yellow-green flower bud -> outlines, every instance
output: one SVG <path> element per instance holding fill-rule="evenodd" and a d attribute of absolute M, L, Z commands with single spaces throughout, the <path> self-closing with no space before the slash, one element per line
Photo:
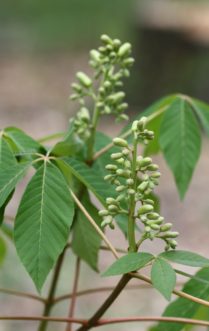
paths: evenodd
<path fill-rule="evenodd" d="M 140 121 L 139 119 L 137 125 L 138 127 L 138 128 L 140 131 L 143 130 L 147 122 L 147 117 L 144 117 L 144 116 L 140 118 Z"/>
<path fill-rule="evenodd" d="M 117 192 L 121 192 L 127 188 L 123 185 L 121 185 L 117 187 L 116 190 Z"/>
<path fill-rule="evenodd" d="M 147 214 L 147 218 L 150 220 L 155 220 L 159 219 L 159 214 L 154 212 L 152 213 Z"/>
<path fill-rule="evenodd" d="M 172 223 L 167 223 L 165 224 L 160 227 L 160 231 L 163 232 L 165 232 L 171 229 L 172 225 Z"/>
<path fill-rule="evenodd" d="M 106 175 L 104 178 L 104 180 L 108 181 L 109 180 L 113 178 L 113 176 L 109 174 L 110 175 Z"/>
<path fill-rule="evenodd" d="M 134 184 L 134 180 L 131 178 L 130 178 L 126 180 L 127 185 L 130 186 Z"/>
<path fill-rule="evenodd" d="M 113 204 L 117 204 L 117 202 L 114 198 L 108 197 L 107 199 L 106 197 L 106 202 L 108 205 Z"/>
<path fill-rule="evenodd" d="M 145 232 L 149 233 L 151 230 L 152 229 L 148 226 L 145 227 Z"/>
<path fill-rule="evenodd" d="M 101 41 L 102 41 L 107 44 L 112 44 L 112 40 L 111 39 L 108 35 L 104 34 L 101 36 Z"/>
<path fill-rule="evenodd" d="M 155 230 L 159 230 L 160 228 L 160 226 L 154 223 L 152 224 L 150 224 L 151 229 Z"/>
<path fill-rule="evenodd" d="M 85 87 L 88 88 L 92 85 L 92 81 L 86 74 L 82 72 L 78 72 L 76 75 L 76 76 L 81 84 Z"/>
<path fill-rule="evenodd" d="M 177 241 L 173 240 L 172 239 L 169 243 L 171 248 L 174 249 L 175 249 L 178 244 Z"/>
<path fill-rule="evenodd" d="M 96 50 L 91 50 L 90 53 L 91 58 L 96 62 L 100 62 L 100 53 Z"/>
<path fill-rule="evenodd" d="M 119 159 L 123 156 L 122 153 L 112 153 L 111 156 L 112 159 L 115 160 Z"/>
<path fill-rule="evenodd" d="M 112 171 L 116 171 L 117 170 L 117 166 L 113 164 L 109 164 L 105 166 L 106 169 Z"/>
<path fill-rule="evenodd" d="M 136 192 L 132 189 L 128 189 L 127 192 L 129 195 L 134 195 L 135 193 Z"/>
<path fill-rule="evenodd" d="M 147 170 L 151 171 L 155 171 L 159 169 L 158 165 L 156 164 L 150 164 L 147 168 Z"/>
<path fill-rule="evenodd" d="M 121 46 L 120 47 L 118 52 L 118 56 L 121 57 L 123 57 L 129 54 L 130 54 L 131 50 L 131 44 L 129 43 L 125 43 Z"/>
<path fill-rule="evenodd" d="M 121 138 L 118 137 L 113 139 L 113 143 L 117 146 L 122 147 L 129 147 L 127 141 Z"/>
<path fill-rule="evenodd" d="M 138 214 L 139 216 L 143 214 L 149 213 L 149 212 L 154 210 L 152 209 L 154 209 L 152 205 L 146 204 L 147 205 L 142 205 L 138 210 Z"/>
<path fill-rule="evenodd" d="M 116 205 L 112 205 L 112 204 L 108 206 L 108 210 L 111 212 L 117 212 L 118 211 L 118 207 Z"/>
<path fill-rule="evenodd" d="M 174 232 L 170 231 L 165 234 L 166 238 L 177 238 L 179 236 L 179 232 Z"/>
<path fill-rule="evenodd" d="M 109 214 L 110 213 L 106 210 L 100 210 L 98 214 L 100 214 L 98 215 L 103 217 L 104 216 L 108 216 Z"/>
<path fill-rule="evenodd" d="M 147 181 L 143 181 L 137 188 L 138 191 L 143 192 L 146 190 L 149 185 L 149 182 Z"/>

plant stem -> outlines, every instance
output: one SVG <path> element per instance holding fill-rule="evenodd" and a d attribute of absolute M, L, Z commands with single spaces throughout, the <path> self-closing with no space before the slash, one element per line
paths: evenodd
<path fill-rule="evenodd" d="M 174 289 L 173 292 L 173 294 L 178 295 L 176 296 L 182 297 L 189 300 L 197 303 L 204 306 L 209 307 L 209 301 L 204 300 L 200 298 L 196 297 L 182 291 L 181 291 Z M 130 274 L 133 278 L 137 278 L 146 282 L 152 285 L 151 279 L 148 277 L 144 275 L 136 273 L 130 273 Z"/>
<path fill-rule="evenodd" d="M 203 326 L 209 326 L 209 322 L 208 321 L 193 319 L 174 317 L 158 317 L 146 316 L 148 317 L 140 316 L 142 317 L 137 317 L 119 318 L 109 319 L 99 320 L 95 326 L 96 327 L 102 326 L 103 325 L 114 324 L 130 322 L 163 322 L 176 323 L 187 324 Z M 71 319 L 67 318 L 53 317 L 33 316 L 0 316 L 0 320 L 4 320 L 29 321 L 41 321 L 39 320 L 54 322 L 66 323 L 71 322 L 71 323 L 80 324 L 84 326 L 89 322 L 88 321 L 84 319 L 72 318 Z"/>
<path fill-rule="evenodd" d="M 72 293 L 70 306 L 69 313 L 69 318 L 73 318 L 75 309 L 76 300 L 77 294 L 78 284 L 80 269 L 80 258 L 77 257 L 76 261 L 76 265 L 74 279 L 73 289 Z M 72 323 L 68 323 L 66 329 L 66 331 L 72 331 Z"/>
<path fill-rule="evenodd" d="M 92 160 L 94 152 L 94 148 L 95 140 L 96 130 L 99 118 L 99 109 L 95 106 L 94 110 L 93 115 L 92 121 L 91 134 L 88 141 L 87 146 L 87 162 L 90 166 L 92 164 L 93 160 Z"/>
<path fill-rule="evenodd" d="M 83 325 L 84 326 L 79 327 L 77 331 L 86 331 L 97 325 L 97 324 L 99 320 L 103 315 L 116 299 L 127 284 L 131 278 L 131 276 L 127 274 L 124 274 L 112 292 L 102 305 L 99 308 L 93 316 L 88 320 L 87 324 Z"/>
<path fill-rule="evenodd" d="M 47 300 L 39 296 L 32 294 L 24 292 L 13 290 L 0 288 L 0 293 L 4 293 L 6 294 L 15 296 L 20 297 L 24 297 L 30 299 L 32 299 L 43 303 L 47 302 L 45 301 Z"/>
<path fill-rule="evenodd" d="M 79 297 L 91 294 L 97 294 L 97 293 L 113 291 L 115 287 L 111 286 L 107 286 L 105 287 L 95 288 L 78 291 L 76 296 Z M 133 285 L 131 285 L 126 287 L 125 290 L 129 290 L 146 289 L 153 289 L 151 286 L 145 283 L 141 283 L 143 284 Z M 72 293 L 64 295 L 58 297 L 53 300 L 53 303 L 54 305 L 64 300 L 66 300 L 72 298 Z M 181 286 L 185 283 L 181 282 L 179 282 L 178 281 L 177 286 Z"/>
<path fill-rule="evenodd" d="M 133 195 L 131 195 L 129 207 L 128 226 L 128 234 L 129 248 L 129 252 L 135 252 L 137 249 L 136 241 L 135 236 L 135 218 L 134 218 L 136 202 L 135 201 L 135 196 Z M 133 190 L 136 191 L 137 179 L 136 163 L 137 157 L 137 141 L 138 140 L 134 139 L 133 149 L 132 156 L 133 154 L 132 163 L 132 178 L 134 182 L 133 186 L 134 184 Z"/>
<path fill-rule="evenodd" d="M 52 308 L 53 304 L 53 301 L 57 285 L 61 269 L 64 258 L 65 253 L 66 249 L 64 249 L 62 253 L 59 257 L 55 268 L 54 273 L 49 291 L 49 293 L 47 299 L 45 303 L 43 314 L 44 317 L 48 317 Z M 45 331 L 47 328 L 48 320 L 43 320 L 40 324 L 38 330 L 39 331 Z"/>

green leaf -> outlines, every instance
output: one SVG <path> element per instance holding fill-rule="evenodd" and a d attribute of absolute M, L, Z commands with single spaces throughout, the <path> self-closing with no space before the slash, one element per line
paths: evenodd
<path fill-rule="evenodd" d="M 0 136 L 0 167 L 3 168 L 7 168 L 16 164 L 17 163 L 15 158 L 6 140 L 4 138 L 2 133 L 2 136 Z"/>
<path fill-rule="evenodd" d="M 2 237 L 0 237 L 0 266 L 1 266 L 3 262 L 6 255 L 6 249 L 7 251 L 6 247 L 6 244 Z"/>
<path fill-rule="evenodd" d="M 112 264 L 103 274 L 103 276 L 111 276 L 123 274 L 141 269 L 151 261 L 155 258 L 152 254 L 144 252 L 140 252 L 142 253 L 129 253 L 129 254 L 122 257 Z"/>
<path fill-rule="evenodd" d="M 0 226 L 2 225 L 4 218 L 5 210 L 8 204 L 12 198 L 15 190 L 13 190 L 9 195 L 4 203 L 0 208 Z"/>
<path fill-rule="evenodd" d="M 199 100 L 192 98 L 188 99 L 190 100 L 191 105 L 198 117 L 203 128 L 207 135 L 209 135 L 209 105 Z"/>
<path fill-rule="evenodd" d="M 144 152 L 144 156 L 148 156 L 150 155 L 157 154 L 160 150 L 159 140 L 160 132 L 160 128 L 164 114 L 165 113 L 161 113 L 161 114 L 152 120 L 150 121 L 146 127 L 149 131 L 150 130 L 154 132 L 154 139 L 151 141 L 149 143 L 145 148 Z"/>
<path fill-rule="evenodd" d="M 166 160 L 173 173 L 181 200 L 183 198 L 187 190 L 200 153 L 201 145 L 200 129 L 192 108 L 185 98 L 178 96 L 174 102 L 170 106 L 164 115 L 161 126 L 160 133 L 160 145 Z"/>
<path fill-rule="evenodd" d="M 33 280 L 38 290 L 40 290 L 49 272 L 54 265 L 57 259 L 62 252 L 66 244 L 73 219 L 74 213 L 74 205 L 66 182 L 62 174 L 56 166 L 48 162 L 45 162 L 37 171 L 29 183 L 24 193 L 19 206 L 16 218 L 15 225 L 14 236 L 17 252 L 23 264 Z"/>
<path fill-rule="evenodd" d="M 0 167 L 0 207 L 2 207 L 11 193 L 15 188 L 18 182 L 22 179 L 25 174 L 26 171 L 30 164 L 31 163 L 25 163 L 23 164 L 18 164 L 14 166 L 10 167 L 6 169 L 1 169 Z"/>
<path fill-rule="evenodd" d="M 184 298 L 179 298 L 167 306 L 162 316 L 176 316 L 184 318 L 194 318 L 200 307 L 199 304 Z M 208 283 L 209 275 L 209 267 L 201 269 L 199 272 L 197 272 L 195 276 L 198 278 L 206 279 L 207 283 L 200 282 L 196 279 L 192 279 L 187 282 L 184 287 L 182 291 L 194 296 L 200 298 L 204 300 L 208 300 L 209 296 L 209 281 Z M 154 330 L 159 331 L 179 331 L 184 329 L 185 325 L 177 323 L 163 323 L 159 323 Z"/>
<path fill-rule="evenodd" d="M 75 254 L 87 263 L 90 267 L 96 271 L 98 271 L 98 255 L 100 247 L 101 242 L 101 238 L 85 216 L 82 211 L 78 210 L 73 229 L 72 248 Z M 100 226 L 101 222 L 101 218 L 99 217 L 97 208 L 91 203 L 87 194 L 86 193 L 81 201 L 84 206 L 97 224 Z"/>
<path fill-rule="evenodd" d="M 209 259 L 206 258 L 200 255 L 189 251 L 176 250 L 174 251 L 170 251 L 161 253 L 159 256 L 169 260 L 176 263 L 190 266 L 195 267 L 204 267 L 209 266 Z"/>
<path fill-rule="evenodd" d="M 103 204 L 105 203 L 105 199 L 110 196 L 116 197 L 116 193 L 114 189 L 111 184 L 107 183 L 94 169 L 89 167 L 84 163 L 78 160 L 71 157 L 67 158 L 62 159 L 65 163 L 70 169 L 73 175 L 80 181 L 96 196 L 99 201 Z"/>
<path fill-rule="evenodd" d="M 9 127 L 5 129 L 4 128 L 5 137 L 8 138 L 8 142 L 12 145 L 11 146 L 16 153 L 20 152 L 21 153 L 25 154 L 30 153 L 40 152 L 41 153 L 45 151 L 45 150 L 41 144 L 40 144 L 21 130 L 17 128 L 13 127 Z"/>
<path fill-rule="evenodd" d="M 168 300 L 170 300 L 172 292 L 175 286 L 176 282 L 176 276 L 175 272 L 171 266 L 165 260 L 158 258 L 154 261 L 151 271 L 151 278 L 153 286 Z"/>

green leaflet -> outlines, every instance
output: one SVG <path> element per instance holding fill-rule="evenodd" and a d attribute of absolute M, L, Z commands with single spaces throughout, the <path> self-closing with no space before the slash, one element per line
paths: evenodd
<path fill-rule="evenodd" d="M 28 155 L 26 154 L 38 152 L 40 153 L 45 151 L 44 150 L 43 146 L 36 141 L 21 130 L 17 128 L 13 127 L 9 127 L 5 129 L 4 130 L 5 136 L 10 144 L 15 153 L 20 153 Z"/>
<path fill-rule="evenodd" d="M 56 166 L 48 162 L 45 162 L 37 171 L 30 181 L 24 193 L 19 206 L 16 218 L 14 234 L 15 244 L 18 254 L 23 264 L 33 280 L 39 292 L 49 272 L 62 252 L 67 241 L 74 214 L 74 205 L 66 182 L 62 174 Z"/>
<path fill-rule="evenodd" d="M 3 135 L 1 136 L 0 137 L 0 167 L 3 168 L 7 168 L 16 164 L 17 163 L 15 158 L 6 140 L 5 140 Z"/>
<path fill-rule="evenodd" d="M 84 163 L 76 159 L 70 157 L 68 158 L 62 158 L 65 163 L 70 169 L 73 175 L 79 180 L 97 197 L 99 201 L 103 204 L 105 203 L 105 199 L 110 196 L 110 195 L 115 197 L 116 193 L 113 188 L 112 185 L 104 181 L 103 177 L 100 176 L 98 172 L 97 172 L 92 168 L 89 167 Z"/>
<path fill-rule="evenodd" d="M 144 252 L 139 252 L 141 253 L 129 253 L 129 254 L 122 257 L 112 264 L 102 275 L 105 276 L 110 276 L 119 275 L 131 272 L 138 270 L 142 268 L 155 258 L 152 254 Z"/>
<path fill-rule="evenodd" d="M 209 266 L 209 259 L 206 258 L 198 254 L 189 251 L 173 250 L 175 251 L 170 251 L 161 253 L 159 256 L 159 257 L 163 257 L 163 258 L 171 261 L 177 263 L 194 267 L 204 267 Z"/>
<path fill-rule="evenodd" d="M 152 266 L 151 273 L 151 278 L 153 286 L 168 300 L 170 300 L 172 292 L 175 286 L 176 282 L 176 276 L 175 272 L 171 266 L 165 260 L 158 258 L 154 261 L 154 262 Z"/>
<path fill-rule="evenodd" d="M 101 242 L 101 238 L 85 216 L 82 211 L 78 210 L 73 229 L 72 248 L 76 255 L 85 261 L 90 267 L 96 271 L 98 271 L 98 255 L 100 247 Z M 98 216 L 98 211 L 95 207 L 91 202 L 87 194 L 85 194 L 81 201 L 84 206 L 97 224 L 97 225 L 101 225 L 101 219 L 99 215 Z"/>
<path fill-rule="evenodd" d="M 200 153 L 201 145 L 200 129 L 192 108 L 185 98 L 177 96 L 175 101 L 170 106 L 164 115 L 161 126 L 160 133 L 160 145 L 166 160 L 173 173 L 180 197 L 183 198 L 187 190 Z"/>
<path fill-rule="evenodd" d="M 196 99 L 191 98 L 189 99 L 190 101 L 191 107 L 193 108 L 197 115 L 203 128 L 207 135 L 209 135 L 209 105 L 203 102 Z"/>
<path fill-rule="evenodd" d="M 164 310 L 163 316 L 176 316 L 184 318 L 194 318 L 196 314 L 201 306 L 193 301 L 188 300 L 184 298 L 179 298 L 172 303 Z M 206 280 L 206 283 L 200 282 L 198 280 L 194 279 L 189 280 L 184 286 L 183 291 L 189 294 L 208 301 L 209 295 L 209 284 L 208 280 L 209 276 L 209 267 L 200 270 L 195 276 Z M 157 331 L 179 331 L 184 329 L 184 325 L 176 323 L 159 323 L 154 330 Z"/>
<path fill-rule="evenodd" d="M 6 246 L 5 242 L 1 236 L 0 238 L 0 266 L 1 266 L 4 260 L 6 253 Z"/>
<path fill-rule="evenodd" d="M 23 177 L 24 176 L 27 169 L 30 165 L 30 163 L 22 163 L 24 164 L 19 164 L 9 167 L 6 169 L 1 169 L 0 167 L 0 207 L 2 207 L 17 184 Z"/>
<path fill-rule="evenodd" d="M 4 216 L 5 210 L 8 204 L 12 198 L 15 190 L 13 190 L 8 196 L 6 200 L 2 206 L 0 208 L 0 226 L 2 225 L 4 218 Z"/>

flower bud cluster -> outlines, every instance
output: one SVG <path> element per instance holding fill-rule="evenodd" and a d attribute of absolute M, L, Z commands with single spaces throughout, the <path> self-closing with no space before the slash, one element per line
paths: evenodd
<path fill-rule="evenodd" d="M 133 200 L 134 201 L 135 207 L 133 218 L 137 221 L 138 220 L 144 225 L 143 238 L 152 240 L 155 238 L 161 238 L 166 244 L 165 250 L 176 248 L 177 243 L 175 240 L 179 233 L 171 231 L 172 225 L 171 223 L 164 223 L 164 218 L 158 214 L 155 210 L 154 202 L 151 196 L 155 186 L 159 184 L 160 173 L 158 170 L 158 165 L 154 163 L 150 157 L 135 156 L 134 148 L 137 148 L 138 141 L 143 142 L 146 144 L 148 140 L 153 139 L 153 132 L 145 129 L 146 118 L 142 118 L 142 119 L 133 123 L 132 128 L 134 147 L 130 146 L 126 140 L 118 137 L 113 140 L 114 145 L 120 148 L 119 152 L 111 154 L 112 163 L 106 165 L 106 169 L 109 173 L 104 178 L 116 187 L 117 197 L 113 198 L 110 197 L 106 199 L 107 208 L 99 212 L 103 219 L 102 226 L 108 225 L 113 229 L 113 218 L 120 214 L 129 214 L 129 208 Z M 129 206 L 124 208 L 120 206 Z"/>
<path fill-rule="evenodd" d="M 79 137 L 83 140 L 87 140 L 89 138 L 90 134 L 90 129 L 91 125 L 90 118 L 89 110 L 85 107 L 81 107 L 76 116 L 73 122 L 75 131 Z"/>
<path fill-rule="evenodd" d="M 102 46 L 95 50 L 90 50 L 90 65 L 95 69 L 94 78 L 99 81 L 96 88 L 94 88 L 94 82 L 88 75 L 82 72 L 78 72 L 76 76 L 77 78 L 77 82 L 72 84 L 72 88 L 74 92 L 71 96 L 71 100 L 78 100 L 82 107 L 86 107 L 85 97 L 91 97 L 95 103 L 95 107 L 98 111 L 99 115 L 108 114 L 112 114 L 116 116 L 116 120 L 127 120 L 128 116 L 123 112 L 128 108 L 128 104 L 124 102 L 125 94 L 121 89 L 123 85 L 122 81 L 124 77 L 128 77 L 130 68 L 134 64 L 134 59 L 130 56 L 131 52 L 131 44 L 127 43 L 123 43 L 123 45 L 119 39 L 112 39 L 106 35 L 101 35 Z M 77 114 L 76 122 L 77 120 L 76 130 L 79 135 L 79 131 L 83 132 L 83 122 L 79 119 Z M 80 129 L 79 124 L 82 128 Z"/>

